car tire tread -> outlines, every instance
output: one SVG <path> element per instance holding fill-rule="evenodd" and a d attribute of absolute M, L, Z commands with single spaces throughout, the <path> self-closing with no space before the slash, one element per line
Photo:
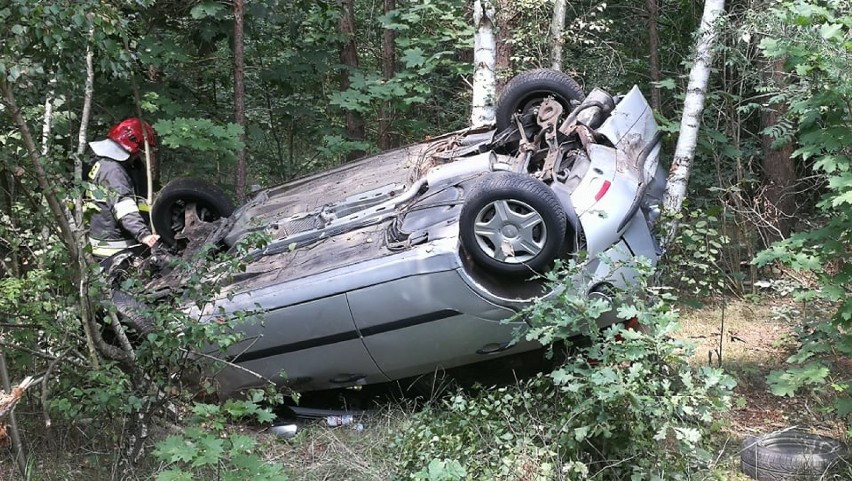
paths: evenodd
<path fill-rule="evenodd" d="M 585 97 L 582 88 L 573 78 L 562 72 L 549 69 L 536 69 L 515 76 L 507 83 L 497 103 L 496 114 L 496 122 L 497 130 L 500 131 L 512 125 L 515 112 L 520 108 L 525 99 L 538 94 L 555 96 L 566 109 L 566 114 L 572 110 L 571 105 L 566 105 L 573 101 L 582 101 Z"/>
<path fill-rule="evenodd" d="M 747 438 L 743 441 L 741 459 L 743 472 L 756 479 L 761 480 L 800 479 L 796 476 L 807 475 L 820 475 L 824 473 L 842 457 L 845 450 L 843 443 L 833 439 L 801 432 L 790 431 Z"/>
<path fill-rule="evenodd" d="M 157 233 L 166 244 L 172 246 L 176 244 L 175 234 L 172 230 L 172 207 L 179 201 L 202 203 L 205 207 L 211 210 L 217 218 L 227 217 L 231 215 L 235 208 L 232 202 L 226 193 L 218 187 L 204 180 L 193 178 L 179 178 L 170 182 L 159 192 L 151 211 L 152 223 Z"/>

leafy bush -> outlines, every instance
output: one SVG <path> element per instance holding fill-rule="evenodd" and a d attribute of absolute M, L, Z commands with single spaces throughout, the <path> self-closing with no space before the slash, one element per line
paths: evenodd
<path fill-rule="evenodd" d="M 677 314 L 662 298 L 654 296 L 647 286 L 650 266 L 638 266 L 642 273 L 634 290 L 617 295 L 618 317 L 623 320 L 636 319 L 646 328 L 632 331 L 619 324 L 600 329 L 596 321 L 613 306 L 603 299 L 590 299 L 562 286 L 576 285 L 583 278 L 580 265 L 572 263 L 548 275 L 549 286 L 559 293 L 533 305 L 525 314 L 531 325 L 526 338 L 553 345 L 554 354 L 562 353 L 564 360 L 551 373 L 521 382 L 516 386 L 482 390 L 472 395 L 460 393 L 440 402 L 439 407 L 422 411 L 411 418 L 392 446 L 399 454 L 399 470 L 404 473 L 417 472 L 437 460 L 456 460 L 472 479 L 688 479 L 692 472 L 711 461 L 705 446 L 705 431 L 714 424 L 717 414 L 729 408 L 734 381 L 720 370 L 707 367 L 694 369 L 687 363 L 691 347 L 669 336 L 677 326 Z M 576 333 L 585 333 L 584 343 L 576 343 Z M 564 352 L 556 346 L 566 346 Z"/>
<path fill-rule="evenodd" d="M 737 272 L 727 272 L 720 263 L 723 251 L 729 247 L 730 237 L 722 233 L 719 218 L 703 210 L 687 211 L 680 220 L 677 236 L 666 254 L 667 258 L 665 265 L 661 267 L 661 275 L 667 285 L 677 288 L 681 295 L 699 299 L 722 294 L 730 289 L 738 293 L 738 283 L 742 275 Z"/>
<path fill-rule="evenodd" d="M 780 262 L 797 271 L 807 273 L 817 281 L 813 287 L 807 286 L 798 292 L 799 299 L 826 301 L 837 308 L 834 315 L 805 321 L 800 337 L 801 351 L 787 360 L 794 366 L 771 374 L 770 381 L 774 394 L 793 395 L 803 387 L 830 388 L 835 392 L 837 413 L 848 420 L 852 409 L 852 379 L 847 371 L 839 377 L 829 375 L 831 364 L 852 354 L 852 337 L 848 334 L 852 325 L 852 270 L 849 263 L 849 254 L 852 244 L 852 140 L 849 127 L 852 122 L 852 75 L 847 65 L 852 46 L 848 39 L 852 24 L 849 1 L 836 2 L 784 1 L 765 13 L 764 23 L 771 27 L 759 46 L 768 59 L 784 59 L 788 82 L 772 101 L 789 103 L 787 118 L 796 128 L 798 147 L 794 155 L 813 165 L 813 171 L 825 181 L 824 193 L 818 207 L 828 219 L 819 228 L 796 234 L 759 254 L 755 260 L 758 265 Z"/>
<path fill-rule="evenodd" d="M 239 481 L 250 479 L 260 481 L 275 481 L 287 479 L 281 466 L 275 463 L 267 463 L 260 455 L 256 439 L 251 436 L 232 432 L 228 427 L 228 422 L 246 420 L 267 423 L 273 420 L 274 416 L 269 409 L 258 407 L 266 399 L 262 392 L 254 392 L 248 400 L 228 400 L 223 406 L 200 403 L 196 403 L 192 409 L 194 415 L 190 422 L 194 425 L 185 429 L 183 435 L 173 435 L 158 443 L 153 455 L 172 466 L 158 474 L 156 481 L 175 481 L 196 479 L 195 476 L 215 476 L 215 479 Z"/>

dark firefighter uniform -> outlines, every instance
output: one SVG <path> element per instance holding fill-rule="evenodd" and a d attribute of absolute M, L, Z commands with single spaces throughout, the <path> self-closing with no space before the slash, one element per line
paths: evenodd
<path fill-rule="evenodd" d="M 138 194 L 146 191 L 146 182 L 145 172 L 138 161 L 128 160 L 121 162 L 105 157 L 94 157 L 88 177 L 93 186 L 87 193 L 86 209 L 89 214 L 89 239 L 93 255 L 98 258 L 105 258 L 124 250 L 141 244 L 143 239 L 152 234 L 143 214 L 147 215 L 148 209 L 147 203 Z"/>

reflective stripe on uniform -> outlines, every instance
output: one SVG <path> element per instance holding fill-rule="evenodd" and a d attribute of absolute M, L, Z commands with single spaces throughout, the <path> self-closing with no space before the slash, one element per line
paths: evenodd
<path fill-rule="evenodd" d="M 92 247 L 92 255 L 98 257 L 108 257 L 114 254 L 117 254 L 122 251 L 138 245 L 140 245 L 134 241 L 124 240 L 106 241 L 89 237 L 89 243 Z"/>
<path fill-rule="evenodd" d="M 94 180 L 98 173 L 101 165 L 99 161 L 95 162 L 90 171 L 88 177 L 90 180 Z"/>
<path fill-rule="evenodd" d="M 143 212 L 148 213 L 151 211 L 150 205 L 148 204 L 147 200 L 143 199 L 139 199 L 137 203 L 137 207 L 139 212 Z"/>
<path fill-rule="evenodd" d="M 84 212 L 89 213 L 98 212 L 102 209 L 101 208 L 96 202 L 92 201 L 88 201 L 83 204 Z"/>
<path fill-rule="evenodd" d="M 134 198 L 124 198 L 114 205 L 113 209 L 114 217 L 118 220 L 127 215 L 133 213 L 138 213 L 139 209 Z"/>
<path fill-rule="evenodd" d="M 88 239 L 91 246 L 93 255 L 99 257 L 108 257 L 129 248 L 139 245 L 139 244 L 133 241 L 125 240 L 117 240 L 111 241 L 101 240 L 90 237 Z"/>

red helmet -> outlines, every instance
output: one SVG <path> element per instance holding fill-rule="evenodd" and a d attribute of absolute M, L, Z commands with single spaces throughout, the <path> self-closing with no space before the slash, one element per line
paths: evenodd
<path fill-rule="evenodd" d="M 138 118 L 128 118 L 113 127 L 107 134 L 108 138 L 121 145 L 132 156 L 144 150 L 143 125 L 146 132 L 148 143 L 151 148 L 156 147 L 156 135 L 151 125 Z"/>

